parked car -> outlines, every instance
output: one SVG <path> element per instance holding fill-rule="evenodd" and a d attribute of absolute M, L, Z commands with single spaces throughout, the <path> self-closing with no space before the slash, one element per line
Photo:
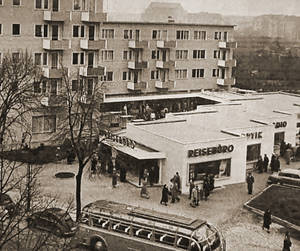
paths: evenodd
<path fill-rule="evenodd" d="M 300 170 L 298 169 L 284 169 L 284 170 L 277 172 L 279 173 L 274 173 L 271 175 L 269 177 L 267 181 L 268 184 L 282 184 L 296 186 L 300 186 Z"/>
<path fill-rule="evenodd" d="M 50 208 L 43 211 L 38 212 L 34 213 L 30 216 L 27 218 L 28 226 L 31 228 L 42 230 L 50 232 L 59 237 L 70 237 L 74 235 L 75 235 L 77 228 L 77 224 L 72 219 L 70 215 L 65 210 L 58 208 Z"/>
<path fill-rule="evenodd" d="M 17 212 L 17 208 L 16 205 L 8 194 L 2 193 L 0 193 L 0 206 L 6 210 L 7 210 L 8 213 L 10 217 L 14 216 Z"/>

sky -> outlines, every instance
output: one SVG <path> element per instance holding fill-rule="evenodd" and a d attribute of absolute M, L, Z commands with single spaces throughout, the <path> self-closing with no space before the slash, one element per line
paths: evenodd
<path fill-rule="evenodd" d="M 244 16 L 242 15 L 252 16 L 266 14 L 274 14 L 295 15 L 300 16 L 300 0 L 104 0 L 104 8 L 110 12 L 116 12 L 137 13 L 142 12 L 149 5 L 151 1 L 156 2 L 175 2 L 180 3 L 187 11 L 192 12 L 202 12 L 219 13 L 225 15 L 237 15 Z"/>

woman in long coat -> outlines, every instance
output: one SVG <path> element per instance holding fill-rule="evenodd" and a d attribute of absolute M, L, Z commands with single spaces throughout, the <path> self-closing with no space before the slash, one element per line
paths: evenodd
<path fill-rule="evenodd" d="M 271 213 L 270 209 L 267 209 L 264 214 L 263 219 L 263 225 L 262 227 L 263 231 L 265 227 L 266 228 L 268 233 L 270 232 L 271 218 Z"/>
<path fill-rule="evenodd" d="M 168 195 L 169 191 L 166 184 L 163 186 L 162 192 L 162 196 L 161 199 L 160 204 L 164 204 L 163 203 L 167 206 L 168 200 Z"/>

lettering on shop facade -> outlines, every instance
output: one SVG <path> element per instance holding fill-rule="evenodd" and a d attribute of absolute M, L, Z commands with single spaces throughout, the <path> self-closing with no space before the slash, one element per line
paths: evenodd
<path fill-rule="evenodd" d="M 287 126 L 287 122 L 285 121 L 281 121 L 283 122 L 273 122 L 273 123 L 275 126 L 275 128 L 283 128 Z"/>
<path fill-rule="evenodd" d="M 125 146 L 127 146 L 133 149 L 135 148 L 136 144 L 136 142 L 135 141 L 128 138 L 124 136 L 113 135 L 112 133 L 108 132 L 104 132 L 103 134 L 107 140 L 108 139 L 109 139 L 113 141 L 121 144 Z"/>
<path fill-rule="evenodd" d="M 233 152 L 234 148 L 234 146 L 232 145 L 226 146 L 228 145 L 218 145 L 220 146 L 213 147 L 201 148 L 192 150 L 188 150 L 188 157 L 194 157 L 203 156 L 212 155 L 220 153 Z"/>
<path fill-rule="evenodd" d="M 262 132 L 253 132 L 249 133 L 242 133 L 242 135 L 247 137 L 247 139 L 261 139 L 262 137 Z"/>

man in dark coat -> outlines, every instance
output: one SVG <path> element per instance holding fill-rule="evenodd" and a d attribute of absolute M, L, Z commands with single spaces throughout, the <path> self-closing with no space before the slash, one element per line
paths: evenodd
<path fill-rule="evenodd" d="M 268 156 L 265 154 L 264 153 L 263 167 L 264 170 L 262 171 L 267 172 L 268 168 L 269 160 Z"/>
<path fill-rule="evenodd" d="M 246 179 L 248 191 L 248 194 L 252 194 L 253 188 L 254 178 L 252 174 L 252 173 L 249 172 Z"/>
<path fill-rule="evenodd" d="M 208 197 L 210 192 L 210 188 L 207 175 L 204 177 L 203 185 L 204 195 L 205 200 L 207 200 Z"/>
<path fill-rule="evenodd" d="M 210 174 L 208 177 L 209 184 L 209 188 L 211 188 L 208 190 L 212 191 L 214 188 L 214 174 Z"/>
<path fill-rule="evenodd" d="M 273 173 L 275 169 L 275 168 L 274 165 L 275 167 L 275 162 L 276 158 L 275 154 L 272 154 L 270 165 L 271 171 Z"/>
<path fill-rule="evenodd" d="M 269 208 L 265 211 L 263 218 L 263 225 L 262 227 L 263 231 L 265 227 L 266 228 L 268 233 L 270 233 L 271 217 L 271 212 Z"/>
<path fill-rule="evenodd" d="M 280 168 L 280 163 L 279 156 L 277 156 L 274 162 L 274 172 L 279 172 Z"/>
<path fill-rule="evenodd" d="M 179 194 L 181 191 L 181 180 L 178 172 L 176 172 L 176 173 L 173 179 L 174 179 L 174 181 L 177 185 Z"/>
<path fill-rule="evenodd" d="M 261 173 L 263 172 L 263 161 L 261 156 L 259 156 L 259 158 L 256 164 L 256 168 L 260 174 Z"/>
<path fill-rule="evenodd" d="M 161 199 L 160 204 L 163 204 L 164 202 L 165 206 L 167 206 L 168 200 L 168 195 L 169 191 L 166 184 L 163 186 L 162 192 L 162 196 Z"/>
<path fill-rule="evenodd" d="M 290 249 L 292 245 L 292 243 L 290 239 L 290 233 L 287 231 L 285 235 L 283 246 L 283 247 L 282 251 L 289 251 L 292 249 Z"/>

